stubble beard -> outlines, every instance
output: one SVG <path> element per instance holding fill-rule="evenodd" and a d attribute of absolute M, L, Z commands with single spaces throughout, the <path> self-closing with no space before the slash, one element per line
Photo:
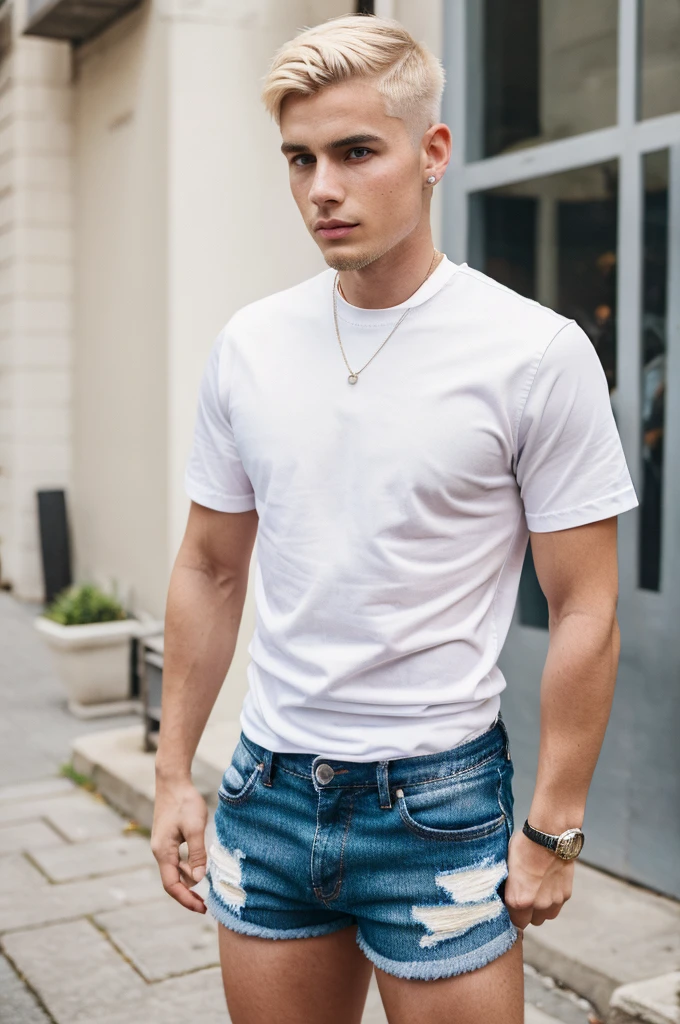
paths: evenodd
<path fill-rule="evenodd" d="M 355 271 L 363 269 L 380 258 L 388 252 L 390 247 L 388 246 L 378 251 L 373 251 L 369 253 L 344 254 L 330 250 L 324 253 L 324 258 L 328 266 L 337 271 Z"/>

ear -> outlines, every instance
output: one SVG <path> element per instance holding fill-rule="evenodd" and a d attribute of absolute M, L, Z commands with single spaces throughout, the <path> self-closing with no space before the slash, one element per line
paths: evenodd
<path fill-rule="evenodd" d="M 429 176 L 433 175 L 438 183 L 445 172 L 451 157 L 452 141 L 451 131 L 448 126 L 442 122 L 430 127 L 425 133 L 422 139 L 421 146 L 423 179 L 424 183 Z"/>

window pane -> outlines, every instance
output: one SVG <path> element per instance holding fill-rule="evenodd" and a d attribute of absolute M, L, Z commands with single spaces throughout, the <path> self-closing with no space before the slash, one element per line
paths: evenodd
<path fill-rule="evenodd" d="M 657 592 L 660 588 L 663 464 L 665 412 L 667 275 L 668 271 L 668 197 L 669 153 L 665 150 L 645 155 L 643 163 L 644 184 L 642 296 L 642 383 L 641 405 L 642 427 L 642 487 L 639 548 L 639 587 Z"/>
<path fill-rule="evenodd" d="M 534 299 L 576 321 L 592 339 L 605 371 L 616 416 L 616 269 L 618 166 L 616 160 L 473 194 L 470 199 L 470 241 L 469 264 L 524 295 Z M 548 627 L 547 605 L 538 584 L 530 554 L 525 561 L 519 593 L 519 615 L 521 624 Z"/>
<path fill-rule="evenodd" d="M 617 36 L 618 0 L 495 0 L 466 0 L 469 110 L 468 160 L 474 160 L 616 124 Z"/>
<path fill-rule="evenodd" d="M 680 0 L 641 0 L 641 33 L 640 48 L 641 70 L 640 106 L 639 115 L 642 119 L 680 111 Z"/>

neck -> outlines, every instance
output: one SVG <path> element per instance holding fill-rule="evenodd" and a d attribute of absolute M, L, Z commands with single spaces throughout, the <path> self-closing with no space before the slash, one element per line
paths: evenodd
<path fill-rule="evenodd" d="M 389 308 L 407 300 L 423 283 L 432 264 L 434 248 L 430 230 L 420 237 L 403 241 L 361 270 L 339 272 L 339 282 L 342 294 L 350 304 L 364 308 Z"/>

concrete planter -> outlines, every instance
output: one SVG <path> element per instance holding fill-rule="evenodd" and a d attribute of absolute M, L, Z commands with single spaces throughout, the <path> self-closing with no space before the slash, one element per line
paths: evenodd
<path fill-rule="evenodd" d="M 93 717 L 98 706 L 129 701 L 130 687 L 131 636 L 138 634 L 139 624 L 135 618 L 98 623 L 64 625 L 39 615 L 34 621 L 35 628 L 41 634 L 51 651 L 54 665 L 67 693 L 69 708 L 81 717 Z"/>

